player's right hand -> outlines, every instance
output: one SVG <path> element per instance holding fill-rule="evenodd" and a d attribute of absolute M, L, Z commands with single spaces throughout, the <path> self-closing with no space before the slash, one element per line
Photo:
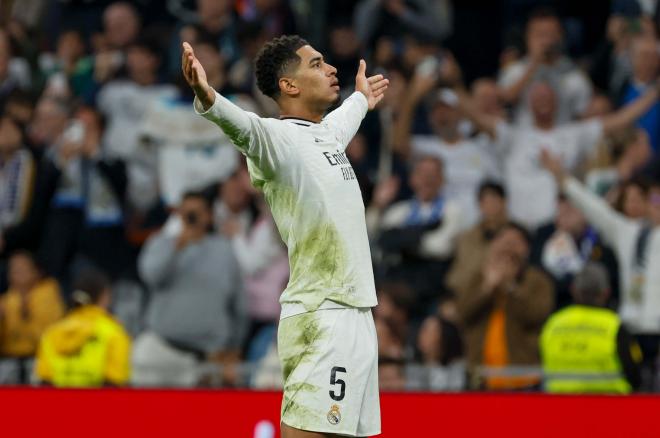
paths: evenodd
<path fill-rule="evenodd" d="M 212 106 L 215 99 L 215 92 L 209 87 L 206 74 L 204 69 L 199 61 L 195 56 L 192 46 L 187 42 L 183 42 L 182 65 L 182 70 L 184 77 L 206 110 Z"/>

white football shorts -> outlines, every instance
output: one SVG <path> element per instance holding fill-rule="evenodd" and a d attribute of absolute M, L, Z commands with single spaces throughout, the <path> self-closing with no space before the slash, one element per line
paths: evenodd
<path fill-rule="evenodd" d="M 307 431 L 336 434 L 346 436 L 366 437 L 380 434 L 381 429 L 378 384 L 378 348 L 375 326 L 370 308 L 359 308 L 341 307 L 314 311 L 284 318 L 280 322 L 278 333 L 278 351 L 284 374 L 284 391 L 281 414 L 281 421 L 291 427 Z"/>

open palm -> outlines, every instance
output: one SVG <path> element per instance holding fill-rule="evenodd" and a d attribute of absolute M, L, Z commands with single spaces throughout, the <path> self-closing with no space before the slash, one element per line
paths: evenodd
<path fill-rule="evenodd" d="M 356 77 L 356 90 L 364 94 L 367 99 L 369 110 L 372 110 L 383 98 L 386 90 L 389 84 L 389 79 L 384 78 L 384 76 L 380 74 L 369 77 L 366 77 L 366 62 L 360 59 L 360 63 Z"/>
<path fill-rule="evenodd" d="M 201 102 L 204 109 L 208 109 L 213 104 L 215 97 L 214 91 L 209 87 L 205 71 L 199 60 L 195 57 L 193 49 L 189 43 L 185 42 L 183 44 L 182 63 L 182 71 L 185 79 Z"/>

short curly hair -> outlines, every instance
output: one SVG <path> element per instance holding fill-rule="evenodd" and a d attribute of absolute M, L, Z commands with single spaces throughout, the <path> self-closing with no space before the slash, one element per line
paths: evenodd
<path fill-rule="evenodd" d="M 280 94 L 279 80 L 289 68 L 293 65 L 299 64 L 301 60 L 296 51 L 309 43 L 298 35 L 285 35 L 273 39 L 264 45 L 257 55 L 255 62 L 255 70 L 257 85 L 263 94 L 277 100 Z"/>

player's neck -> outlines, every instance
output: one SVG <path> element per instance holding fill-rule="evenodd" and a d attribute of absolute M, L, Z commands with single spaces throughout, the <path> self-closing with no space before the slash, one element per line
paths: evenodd
<path fill-rule="evenodd" d="M 302 105 L 297 101 L 286 101 L 279 104 L 280 110 L 280 118 L 296 118 L 318 123 L 322 120 L 325 110 L 314 109 L 307 106 Z"/>

